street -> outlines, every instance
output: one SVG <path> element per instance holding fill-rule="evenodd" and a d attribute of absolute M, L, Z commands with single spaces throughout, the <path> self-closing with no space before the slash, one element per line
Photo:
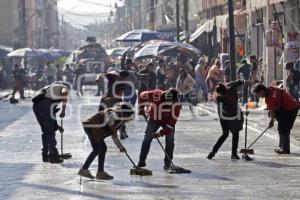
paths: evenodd
<path fill-rule="evenodd" d="M 220 125 L 215 114 L 209 114 L 197 107 L 197 116 L 193 117 L 187 106 L 184 107 L 176 127 L 174 163 L 185 168 L 192 170 L 191 174 L 176 175 L 167 173 L 163 170 L 163 153 L 157 142 L 154 139 L 147 162 L 147 169 L 153 170 L 153 176 L 148 177 L 130 176 L 128 171 L 133 166 L 127 159 L 115 146 L 110 138 L 106 139 L 108 146 L 105 169 L 114 176 L 114 180 L 100 182 L 83 179 L 80 185 L 80 178 L 77 173 L 84 159 L 90 153 L 91 148 L 80 124 L 81 119 L 96 112 L 99 98 L 93 96 L 95 91 L 89 91 L 87 96 L 79 98 L 73 94 L 68 110 L 67 118 L 64 122 L 65 131 L 64 136 L 64 152 L 72 152 L 73 158 L 60 165 L 42 163 L 40 151 L 41 145 L 41 132 L 32 110 L 32 104 L 30 100 L 24 101 L 17 105 L 12 105 L 4 101 L 0 102 L 1 119 L 0 124 L 0 182 L 1 186 L 0 199 L 83 199 L 206 199 L 300 199 L 300 166 L 299 162 L 300 150 L 299 146 L 291 146 L 292 155 L 277 155 L 272 151 L 277 145 L 277 140 L 267 136 L 262 137 L 255 146 L 255 160 L 251 162 L 230 160 L 231 140 L 231 135 L 213 160 L 206 160 L 207 155 L 221 133 Z M 144 120 L 136 116 L 135 120 L 129 123 L 127 127 L 129 138 L 123 142 L 134 161 L 138 161 L 139 153 L 146 124 Z M 250 128 L 249 133 L 249 141 L 253 141 L 260 133 Z M 240 149 L 244 144 L 244 132 L 240 133 Z M 97 163 L 95 160 L 90 171 L 95 175 Z M 57 134 L 58 147 L 60 148 L 60 134 Z"/>

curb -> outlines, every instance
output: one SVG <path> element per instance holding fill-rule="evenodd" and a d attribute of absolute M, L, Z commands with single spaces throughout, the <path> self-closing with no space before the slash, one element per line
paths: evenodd
<path fill-rule="evenodd" d="M 267 127 L 264 127 L 260 124 L 258 123 L 254 120 L 249 120 L 248 118 L 248 128 L 258 133 L 262 133 L 266 128 Z M 209 114 L 216 114 L 216 110 L 213 108 L 217 108 L 215 107 L 211 107 L 211 105 L 198 104 L 197 107 L 205 112 L 206 112 Z M 265 135 L 271 138 L 271 139 L 278 140 L 278 132 L 273 129 L 266 131 Z M 300 141 L 296 140 L 293 136 L 292 134 L 291 136 L 290 143 L 292 147 L 296 149 L 300 149 Z"/>

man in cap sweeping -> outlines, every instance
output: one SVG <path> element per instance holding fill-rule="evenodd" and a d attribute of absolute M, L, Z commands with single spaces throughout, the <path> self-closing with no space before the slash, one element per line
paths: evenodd
<path fill-rule="evenodd" d="M 58 129 L 62 133 L 64 132 L 63 128 L 58 125 L 56 118 L 56 114 L 59 110 L 57 107 L 59 103 L 62 103 L 60 117 L 63 118 L 65 117 L 66 104 L 67 104 L 69 92 L 69 87 L 66 83 L 58 82 L 59 83 L 54 83 L 45 87 L 41 90 L 34 96 L 32 100 L 33 104 L 33 110 L 36 116 L 38 122 L 41 127 L 42 133 L 42 146 L 43 144 L 42 152 L 42 156 L 43 162 L 58 163 L 64 162 L 62 161 L 64 160 L 60 158 L 56 146 L 57 143 L 55 137 L 55 133 Z"/>
<path fill-rule="evenodd" d="M 134 112 L 131 107 L 128 103 L 123 102 L 111 108 L 106 109 L 97 113 L 91 117 L 83 121 L 83 128 L 89 139 L 93 149 L 80 170 L 79 169 L 78 175 L 89 178 L 93 179 L 95 178 L 88 169 L 93 161 L 98 155 L 98 168 L 96 176 L 96 179 L 109 180 L 114 178 L 104 171 L 104 165 L 107 148 L 104 139 L 107 137 L 111 136 L 114 142 L 120 150 L 120 152 L 126 152 L 125 146 L 123 146 L 118 138 L 117 132 L 121 125 L 133 119 Z"/>
<path fill-rule="evenodd" d="M 179 94 L 177 90 L 173 89 L 170 89 L 165 91 L 160 90 L 156 90 L 146 91 L 142 92 L 139 97 L 139 114 L 147 118 L 147 125 L 143 142 L 141 148 L 140 156 L 139 160 L 138 167 L 146 167 L 146 159 L 149 152 L 152 140 L 161 136 L 166 136 L 166 155 L 164 161 L 164 169 L 167 170 L 171 167 L 171 159 L 173 158 L 174 144 L 174 140 L 175 126 L 181 110 L 181 105 L 178 103 L 179 99 Z M 162 128 L 159 133 L 156 133 L 161 126 Z"/>
<path fill-rule="evenodd" d="M 298 101 L 284 90 L 280 88 L 272 86 L 267 87 L 260 83 L 256 83 L 252 88 L 252 93 L 256 95 L 257 97 L 261 98 L 265 98 L 265 100 L 270 117 L 269 128 L 273 128 L 275 119 L 278 121 L 279 141 L 279 149 L 273 150 L 278 154 L 290 154 L 290 134 L 294 124 L 299 109 L 299 105 Z"/>

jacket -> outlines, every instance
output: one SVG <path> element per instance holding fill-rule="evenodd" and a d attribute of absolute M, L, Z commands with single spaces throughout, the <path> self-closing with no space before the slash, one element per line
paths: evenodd
<path fill-rule="evenodd" d="M 173 103 L 169 103 L 164 100 L 165 91 L 160 90 L 156 90 L 146 91 L 142 92 L 139 96 L 139 110 L 145 111 L 144 110 L 146 106 L 146 113 L 149 117 L 150 120 L 155 122 L 163 126 L 163 129 L 159 132 L 163 135 L 166 135 L 171 133 L 175 128 L 176 123 L 180 113 L 181 107 L 180 103 L 175 104 Z"/>
<path fill-rule="evenodd" d="M 113 110 L 111 109 L 106 109 L 106 110 L 98 112 L 94 115 L 82 121 L 83 126 L 85 129 L 89 129 L 90 137 L 92 141 L 97 143 L 101 141 L 107 137 L 112 136 L 114 141 L 118 137 L 117 135 L 117 131 L 120 127 L 122 125 L 122 121 L 113 119 Z"/>

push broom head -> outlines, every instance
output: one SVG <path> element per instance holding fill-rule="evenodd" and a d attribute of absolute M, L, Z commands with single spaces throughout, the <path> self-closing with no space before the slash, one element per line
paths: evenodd
<path fill-rule="evenodd" d="M 254 149 L 242 149 L 241 148 L 240 153 L 252 155 L 254 154 Z"/>
<path fill-rule="evenodd" d="M 130 170 L 130 175 L 134 175 L 145 176 L 150 176 L 152 175 L 152 171 L 144 168 L 133 168 L 131 169 Z"/>
<path fill-rule="evenodd" d="M 173 168 L 169 169 L 169 173 L 174 174 L 180 174 L 191 173 L 191 171 L 190 170 L 179 167 L 175 167 L 177 168 Z"/>

